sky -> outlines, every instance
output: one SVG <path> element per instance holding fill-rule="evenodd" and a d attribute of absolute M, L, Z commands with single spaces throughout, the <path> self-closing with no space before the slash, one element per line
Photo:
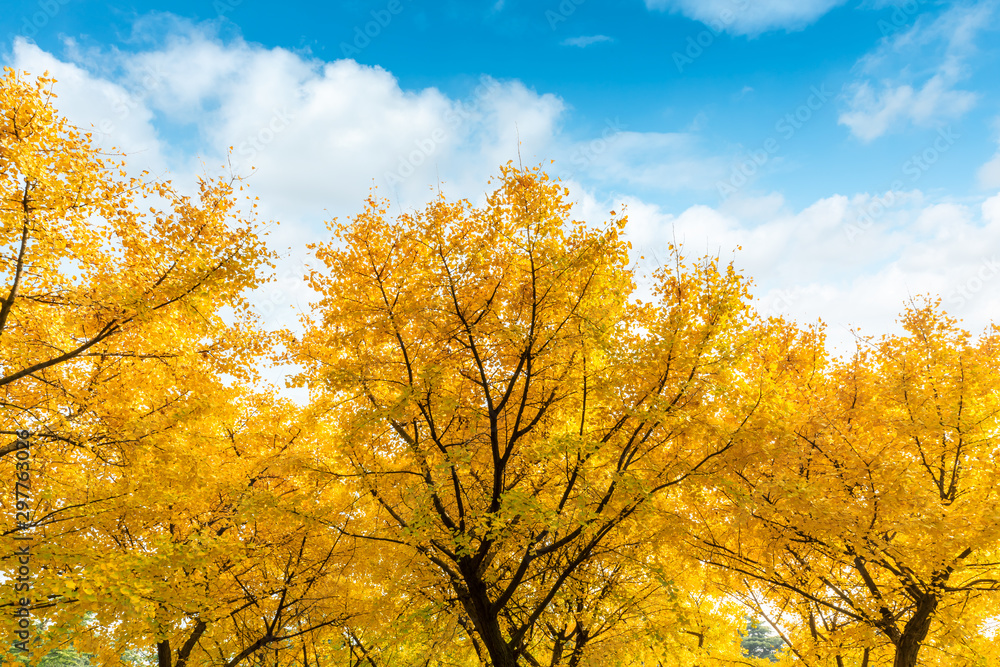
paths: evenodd
<path fill-rule="evenodd" d="M 539 166 L 569 186 L 577 217 L 599 225 L 624 204 L 638 271 L 646 274 L 667 257 L 667 245 L 679 240 L 687 255 L 718 254 L 752 278 L 759 310 L 808 324 L 823 320 L 832 348 L 850 352 L 859 336 L 890 333 L 909 300 L 930 294 L 974 333 L 984 330 L 1000 309 L 1000 1 L 798 0 L 374 0 L 326 3 L 207 0 L 164 3 L 72 0 L 6 0 L 0 19 L 0 59 L 5 67 L 56 78 L 57 107 L 76 125 L 91 131 L 100 147 L 124 151 L 130 170 L 146 169 L 193 192 L 198 175 L 245 174 L 269 224 L 269 244 L 281 254 L 274 283 L 253 297 L 268 326 L 286 326 L 311 299 L 302 281 L 309 243 L 327 238 L 325 221 L 359 213 L 372 187 L 399 212 L 421 207 L 440 189 L 450 198 L 483 202 L 491 178 L 507 160 Z"/>

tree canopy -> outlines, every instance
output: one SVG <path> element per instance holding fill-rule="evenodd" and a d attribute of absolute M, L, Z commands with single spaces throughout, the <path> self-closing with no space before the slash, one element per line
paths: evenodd
<path fill-rule="evenodd" d="M 146 174 L 129 177 L 122 157 L 104 154 L 56 112 L 52 81 L 6 70 L 0 84 L 0 417 L 0 472 L 15 490 L 2 495 L 3 630 L 12 660 L 32 664 L 145 664 L 161 667 L 477 666 L 851 666 L 989 665 L 998 660 L 1000 553 L 998 328 L 973 338 L 931 298 L 910 302 L 900 318 L 902 333 L 861 339 L 853 355 L 831 354 L 821 330 L 757 313 L 748 277 L 718 257 L 691 257 L 672 245 L 669 264 L 654 272 L 651 298 L 640 298 L 624 210 L 596 224 L 576 220 L 568 189 L 541 169 L 502 165 L 483 204 L 434 196 L 424 209 L 393 216 L 377 192 L 315 245 L 307 281 L 317 296 L 296 330 L 267 333 L 255 315 L 253 299 L 273 261 L 252 199 L 241 205 L 242 181 L 204 177 L 193 194 Z M 309 389 L 304 405 L 290 401 L 261 380 L 259 366 L 274 361 L 296 365 L 290 384 Z"/>
<path fill-rule="evenodd" d="M 741 435 L 741 428 L 757 405 L 756 389 L 744 387 L 735 372 L 750 322 L 745 282 L 731 267 L 721 270 L 713 260 L 659 274 L 658 302 L 636 303 L 622 215 L 598 231 L 570 217 L 565 188 L 538 171 L 506 167 L 484 208 L 438 199 L 421 212 L 387 220 L 385 205 L 370 198 L 365 211 L 350 222 L 333 225 L 334 241 L 314 248 L 323 266 L 311 272 L 311 285 L 323 296 L 289 358 L 306 368 L 298 380 L 311 386 L 312 404 L 332 425 L 327 448 L 330 474 L 355 479 L 364 489 L 358 505 L 368 524 L 351 531 L 352 536 L 394 543 L 412 550 L 428 586 L 458 603 L 475 653 L 498 667 L 574 655 L 609 627 L 607 614 L 629 615 L 609 604 L 627 590 L 642 592 L 649 577 L 631 566 L 644 560 L 648 547 L 636 522 L 647 515 L 649 501 L 718 466 Z M 716 399 L 728 393 L 732 409 L 723 411 Z"/>

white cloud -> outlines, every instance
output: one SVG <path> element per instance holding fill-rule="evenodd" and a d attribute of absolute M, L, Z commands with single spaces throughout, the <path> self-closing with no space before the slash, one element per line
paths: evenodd
<path fill-rule="evenodd" d="M 162 144 L 153 123 L 153 113 L 147 104 L 151 88 L 159 85 L 152 79 L 145 82 L 126 79 L 115 82 L 91 75 L 88 71 L 72 63 L 63 62 L 20 37 L 14 41 L 10 66 L 37 76 L 47 71 L 58 81 L 55 88 L 57 109 L 83 130 L 91 132 L 96 143 L 107 151 L 116 148 L 132 156 L 131 166 L 157 173 L 168 168 Z"/>
<path fill-rule="evenodd" d="M 517 157 L 519 148 L 525 160 L 551 153 L 547 146 L 558 140 L 564 105 L 557 96 L 533 92 L 518 81 L 499 82 L 487 78 L 464 98 L 451 98 L 435 88 L 403 90 L 390 72 L 345 59 L 327 63 L 278 48 L 268 49 L 236 39 L 224 43 L 207 29 L 182 23 L 153 49 L 131 53 L 113 51 L 101 54 L 99 63 L 88 53 L 88 67 L 62 61 L 23 41 L 16 42 L 10 65 L 39 74 L 47 68 L 56 77 L 61 109 L 76 123 L 85 126 L 111 118 L 106 138 L 134 157 L 184 151 L 170 166 L 174 172 L 201 172 L 203 159 L 212 171 L 222 166 L 231 145 L 238 173 L 246 174 L 255 166 L 252 184 L 271 214 L 278 213 L 314 223 L 321 217 L 357 209 L 373 182 L 387 194 L 424 201 L 428 184 L 457 175 L 458 196 L 474 195 L 498 165 Z M 401 171 L 405 172 L 395 187 L 387 187 L 386 176 Z M 155 128 L 170 127 L 171 136 L 158 136 Z M 104 79 L 93 70 L 117 73 Z"/>
<path fill-rule="evenodd" d="M 925 126 L 938 119 L 958 117 L 975 105 L 976 94 L 951 89 L 947 78 L 938 74 L 917 90 L 908 85 L 893 86 L 887 85 L 877 94 L 868 82 L 863 82 L 854 88 L 852 98 L 849 103 L 851 111 L 842 113 L 838 119 L 839 124 L 848 126 L 856 137 L 866 142 L 876 139 L 904 119 L 911 120 L 915 124 Z"/>
<path fill-rule="evenodd" d="M 738 35 L 757 35 L 767 31 L 781 29 L 788 31 L 803 29 L 847 0 L 646 0 L 647 8 L 678 13 L 705 24 L 717 32 L 727 32 Z"/>
<path fill-rule="evenodd" d="M 689 133 L 632 132 L 611 117 L 591 135 L 566 136 L 561 127 L 566 108 L 560 97 L 533 91 L 517 80 L 497 81 L 487 77 L 463 96 L 449 96 L 434 88 L 403 90 L 392 73 L 347 59 L 327 62 L 279 48 L 267 48 L 238 39 L 221 40 L 209 24 L 196 25 L 168 14 L 142 18 L 135 27 L 134 52 L 67 49 L 63 61 L 23 41 L 17 42 L 11 66 L 37 71 L 52 69 L 68 115 L 80 125 L 98 124 L 107 116 L 114 122 L 104 139 L 119 145 L 130 156 L 140 155 L 156 174 L 170 170 L 182 183 L 195 173 L 222 169 L 230 146 L 237 174 L 256 169 L 251 180 L 266 215 L 317 226 L 318 220 L 354 212 L 373 184 L 402 207 L 421 204 L 440 179 L 452 196 L 476 198 L 498 166 L 514 158 L 529 164 L 555 158 L 551 170 L 569 180 L 603 180 L 613 185 L 655 188 L 669 192 L 710 189 L 727 167 L 721 160 L 707 155 Z M 605 35 L 580 38 L 595 43 Z"/>
<path fill-rule="evenodd" d="M 910 298 L 924 293 L 942 297 L 944 308 L 974 331 L 982 330 L 1000 310 L 1000 254 L 993 249 L 1000 247 L 1000 195 L 987 200 L 978 208 L 947 202 L 929 202 L 920 192 L 894 193 L 894 205 L 869 222 L 859 222 L 859 216 L 877 198 L 869 194 L 825 197 L 799 211 L 790 210 L 780 195 L 735 199 L 717 209 L 699 204 L 674 215 L 648 203 L 626 198 L 630 224 L 627 232 L 637 261 L 646 273 L 668 259 L 666 246 L 675 240 L 683 243 L 688 257 L 710 254 L 734 259 L 738 267 L 755 280 L 754 292 L 761 312 L 786 315 L 804 324 L 822 319 L 828 326 L 829 342 L 842 352 L 853 350 L 855 329 L 866 335 L 896 330 L 896 319 Z M 610 202 L 590 202 L 586 208 L 594 213 L 605 211 Z"/>
<path fill-rule="evenodd" d="M 613 38 L 606 35 L 592 35 L 588 36 L 582 36 L 563 40 L 560 44 L 566 46 L 574 46 L 582 48 L 595 44 L 605 42 L 614 42 Z"/>
<path fill-rule="evenodd" d="M 711 190 L 730 163 L 705 155 L 692 134 L 634 132 L 613 118 L 589 137 L 569 136 L 561 130 L 566 107 L 559 97 L 531 90 L 519 82 L 483 79 L 477 89 L 455 98 L 433 88 L 405 90 L 388 71 L 347 60 L 326 63 L 281 49 L 269 49 L 237 40 L 223 42 L 209 32 L 188 26 L 147 50 L 136 53 L 87 54 L 86 65 L 63 61 L 23 41 L 16 42 L 9 64 L 39 74 L 47 68 L 57 79 L 58 107 L 80 126 L 111 118 L 107 139 L 129 153 L 129 163 L 162 172 L 169 168 L 178 184 L 193 183 L 192 173 L 203 171 L 199 156 L 215 171 L 231 145 L 241 173 L 257 167 L 249 182 L 261 201 L 264 217 L 282 221 L 268 242 L 285 256 L 277 271 L 280 280 L 258 299 L 271 325 L 291 325 L 290 306 L 304 307 L 310 296 L 300 281 L 305 244 L 325 235 L 318 222 L 358 212 L 371 184 L 393 199 L 393 212 L 423 205 L 440 176 L 448 197 L 481 200 L 487 179 L 507 160 L 521 158 L 526 166 L 554 156 L 553 174 L 564 175 L 585 219 L 600 222 L 625 199 L 631 223 L 629 236 L 650 262 L 666 259 L 665 245 L 676 237 L 693 253 L 736 253 L 738 265 L 757 279 L 762 306 L 809 322 L 823 316 L 837 344 L 849 343 L 848 327 L 860 325 L 869 331 L 888 330 L 909 295 L 929 291 L 944 295 L 946 307 L 978 327 L 1000 310 L 1000 289 L 973 289 L 993 258 L 986 251 L 1000 246 L 1000 195 L 979 207 L 931 201 L 919 192 L 894 193 L 894 205 L 870 223 L 859 223 L 859 214 L 877 200 L 873 194 L 830 195 L 796 211 L 777 193 L 753 198 L 738 193 L 717 208 L 697 205 L 675 213 L 633 196 L 611 199 L 595 195 L 594 185 L 629 191 Z M 389 188 L 386 174 L 400 177 Z"/>
<path fill-rule="evenodd" d="M 860 60 L 855 69 L 863 76 L 848 87 L 847 109 L 840 114 L 838 123 L 847 126 L 856 137 L 866 142 L 874 140 L 893 128 L 902 127 L 909 123 L 923 127 L 960 117 L 974 106 L 979 96 L 974 92 L 957 88 L 968 75 L 967 59 L 973 48 L 977 34 L 991 23 L 994 10 L 990 3 L 970 7 L 960 6 L 950 9 L 932 21 L 918 20 L 911 29 L 885 38 L 877 49 Z"/>
<path fill-rule="evenodd" d="M 278 268 L 279 283 L 256 301 L 267 307 L 266 320 L 273 325 L 293 325 L 291 306 L 303 307 L 310 299 L 299 280 L 305 244 L 327 234 L 320 222 L 357 213 L 372 186 L 392 201 L 393 212 L 422 206 L 439 180 L 448 197 L 480 200 L 498 166 L 512 159 L 530 165 L 555 157 L 558 163 L 545 166 L 573 183 L 594 179 L 605 166 L 612 181 L 666 188 L 710 187 L 715 178 L 688 134 L 629 133 L 613 118 L 591 138 L 564 135 L 561 126 L 566 107 L 558 96 L 536 92 L 518 81 L 498 81 L 486 77 L 464 96 L 449 96 L 434 88 L 404 90 L 390 72 L 346 59 L 328 63 L 279 48 L 269 49 L 237 39 L 222 41 L 210 29 L 178 20 L 170 22 L 165 34 L 135 52 L 67 49 L 63 60 L 24 41 L 17 41 L 5 64 L 37 74 L 49 70 L 57 80 L 58 107 L 77 125 L 105 127 L 98 143 L 124 150 L 129 167 L 146 169 L 192 189 L 199 173 L 223 174 L 229 148 L 236 173 L 248 176 L 253 194 L 260 197 L 260 217 L 282 221 L 268 241 L 285 256 Z"/>
<path fill-rule="evenodd" d="M 986 200 L 981 207 L 983 219 L 993 226 L 1000 226 L 1000 193 Z"/>
<path fill-rule="evenodd" d="M 981 166 L 977 172 L 977 177 L 979 184 L 982 188 L 991 190 L 996 189 L 1000 189 L 1000 148 L 992 158 Z"/>
<path fill-rule="evenodd" d="M 721 157 L 704 156 L 692 134 L 684 133 L 636 132 L 626 130 L 619 119 L 608 119 L 600 136 L 555 147 L 558 152 L 553 154 L 558 158 L 556 173 L 564 179 L 587 180 L 609 186 L 645 189 L 661 192 L 714 190 L 716 181 L 727 173 L 729 162 Z"/>

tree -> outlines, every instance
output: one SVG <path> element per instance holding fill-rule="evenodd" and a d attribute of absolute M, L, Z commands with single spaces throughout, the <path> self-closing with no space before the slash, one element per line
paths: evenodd
<path fill-rule="evenodd" d="M 439 197 L 422 210 L 391 219 L 373 195 L 360 215 L 331 227 L 334 238 L 313 248 L 319 263 L 308 278 L 321 297 L 299 337 L 285 331 L 283 354 L 259 328 L 248 300 L 270 258 L 252 213 L 237 210 L 235 181 L 202 180 L 196 197 L 185 197 L 167 183 L 132 178 L 57 114 L 47 77 L 30 83 L 8 69 L 0 85 L 0 273 L 0 414 L 11 440 L 0 444 L 0 474 L 17 481 L 18 496 L 1 499 L 5 581 L 30 571 L 30 591 L 0 606 L 30 609 L 37 633 L 30 647 L 50 661 L 128 662 L 166 667 L 466 666 L 725 665 L 777 658 L 783 664 L 904 667 L 995 663 L 1000 544 L 997 453 L 1000 434 L 1000 328 L 974 340 L 933 303 L 910 306 L 902 320 L 905 334 L 863 340 L 853 358 L 831 358 L 820 331 L 758 318 L 749 305 L 748 281 L 714 257 L 690 262 L 672 248 L 674 264 L 657 272 L 654 302 L 637 301 L 621 215 L 599 229 L 571 219 L 566 190 L 539 170 L 502 167 L 497 188 L 481 207 Z M 262 386 L 255 366 L 270 353 L 300 365 L 311 403 L 302 409 Z M 738 600 L 778 631 L 780 643 L 752 625 L 740 650 Z M 20 618 L 5 614 L 0 626 L 10 637 Z"/>
<path fill-rule="evenodd" d="M 999 474 L 996 459 L 1000 409 L 996 327 L 975 342 L 932 302 L 911 306 L 901 320 L 905 333 L 862 342 L 855 356 L 845 360 L 830 359 L 819 335 L 795 332 L 779 321 L 768 340 L 772 351 L 760 357 L 776 378 L 775 400 L 769 401 L 770 425 L 758 444 L 765 455 L 733 466 L 714 492 L 705 495 L 695 534 L 703 559 L 731 573 L 730 585 L 762 613 L 777 609 L 791 628 L 790 647 L 804 662 L 871 665 L 985 664 L 997 658 L 988 626 L 996 621 L 1000 540 L 996 495 Z"/>
<path fill-rule="evenodd" d="M 746 632 L 741 642 L 741 646 L 747 656 L 757 658 L 769 659 L 773 662 L 777 661 L 776 652 L 780 649 L 784 642 L 757 619 L 748 621 Z"/>
<path fill-rule="evenodd" d="M 6 287 L 0 295 L 0 338 L 3 342 L 0 377 L 4 422 L 11 436 L 15 426 L 32 430 L 34 439 L 70 447 L 103 445 L 100 434 L 81 433 L 89 407 L 113 402 L 123 383 L 137 378 L 122 371 L 140 369 L 138 377 L 155 378 L 157 370 L 202 357 L 216 369 L 246 378 L 249 367 L 234 361 L 233 352 L 258 344 L 246 318 L 249 306 L 242 294 L 260 284 L 259 269 L 271 257 L 255 234 L 255 223 L 236 222 L 232 183 L 201 181 L 198 202 L 177 193 L 170 184 L 125 178 L 124 163 L 110 162 L 91 145 L 89 136 L 68 125 L 53 107 L 52 80 L 41 76 L 32 84 L 8 68 L 0 85 L 2 112 L 0 163 L 0 210 L 4 233 L 0 243 Z M 217 314 L 229 308 L 239 317 L 226 327 Z M 139 211 L 140 199 L 167 206 L 166 210 L 150 207 L 147 215 Z M 11 442 L 0 448 L 0 455 L 9 455 L 15 446 Z M 172 341 L 181 331 L 191 335 Z"/>
<path fill-rule="evenodd" d="M 289 359 L 305 368 L 298 381 L 310 387 L 313 411 L 329 425 L 331 435 L 323 450 L 329 472 L 359 484 L 356 512 L 366 522 L 344 529 L 369 540 L 402 547 L 423 587 L 455 603 L 479 657 L 497 667 L 539 663 L 572 654 L 569 633 L 603 623 L 591 614 L 605 590 L 597 584 L 628 552 L 650 499 L 666 496 L 676 486 L 717 466 L 740 436 L 742 424 L 755 408 L 757 393 L 734 372 L 749 321 L 746 282 L 730 267 L 721 271 L 715 259 L 688 266 L 678 254 L 676 270 L 659 272 L 658 304 L 636 303 L 621 215 L 599 230 L 569 219 L 566 190 L 539 171 L 506 166 L 484 208 L 438 198 L 423 211 L 388 220 L 385 205 L 370 197 L 364 212 L 344 224 L 331 223 L 334 239 L 313 248 L 322 266 L 310 273 L 310 285 L 322 295 L 300 338 L 288 335 Z M 587 612 L 571 612 L 579 595 Z"/>
<path fill-rule="evenodd" d="M 158 667 L 184 667 L 195 664 L 234 667 L 269 656 L 285 665 L 310 664 L 326 640 L 339 638 L 340 629 L 354 614 L 347 599 L 351 548 L 315 521 L 303 517 L 337 511 L 334 490 L 316 488 L 303 465 L 308 445 L 288 403 L 265 396 L 241 397 L 237 394 L 199 415 L 191 415 L 171 433 L 171 440 L 147 452 L 135 452 L 126 474 L 112 481 L 127 500 L 113 507 L 113 520 L 94 523 L 89 539 L 75 543 L 76 552 L 65 551 L 59 577 L 73 588 L 73 600 L 66 600 L 64 615 L 88 611 L 94 620 L 73 634 L 75 642 L 99 653 L 106 663 L 129 648 L 155 647 Z M 323 491 L 325 508 L 317 508 L 317 491 Z M 106 545 L 100 553 L 94 543 Z"/>
<path fill-rule="evenodd" d="M 0 206 L 3 285 L 0 299 L 0 414 L 11 440 L 0 447 L 3 476 L 23 481 L 27 500 L 3 496 L 4 578 L 11 581 L 19 567 L 14 549 L 30 543 L 30 589 L 26 594 L 35 631 L 29 646 L 38 656 L 71 644 L 102 664 L 112 664 L 127 650 L 155 653 L 160 667 L 245 664 L 265 652 L 314 661 L 302 652 L 349 618 L 340 575 L 350 551 L 321 524 L 294 512 L 324 517 L 313 490 L 323 491 L 322 506 L 335 513 L 338 495 L 309 479 L 306 467 L 294 467 L 304 456 L 294 407 L 257 388 L 256 364 L 268 345 L 254 318 L 245 293 L 260 285 L 271 255 L 258 237 L 252 201 L 246 218 L 237 208 L 236 182 L 203 180 L 194 199 L 180 194 L 168 183 L 127 178 L 122 161 L 111 161 L 55 111 L 50 78 L 28 80 L 8 69 L 0 85 Z M 30 431 L 27 452 L 12 438 L 16 430 Z M 5 612 L 2 627 L 9 637 L 18 621 Z M 22 606 L 7 598 L 4 607 Z"/>
<path fill-rule="evenodd" d="M 50 653 L 43 658 L 39 664 L 39 667 L 90 667 L 91 663 L 88 657 L 75 651 L 57 650 Z"/>

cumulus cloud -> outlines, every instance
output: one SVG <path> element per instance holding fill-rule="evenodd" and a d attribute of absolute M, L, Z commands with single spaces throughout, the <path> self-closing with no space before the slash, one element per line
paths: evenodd
<path fill-rule="evenodd" d="M 789 31 L 803 29 L 847 0 L 646 0 L 646 7 L 652 10 L 666 10 L 702 22 L 716 30 L 738 35 L 756 35 L 767 31 L 782 29 Z"/>
<path fill-rule="evenodd" d="M 926 127 L 950 119 L 958 118 L 974 106 L 979 96 L 975 92 L 961 89 L 958 85 L 970 74 L 966 62 L 973 49 L 976 36 L 993 20 L 995 9 L 991 3 L 972 6 L 956 6 L 931 21 L 919 20 L 908 30 L 886 37 L 877 49 L 859 61 L 855 68 L 860 77 L 847 87 L 847 108 L 839 115 L 838 122 L 848 127 L 853 135 L 865 142 L 873 141 L 891 129 L 911 124 Z"/>
<path fill-rule="evenodd" d="M 714 191 L 716 181 L 727 173 L 729 162 L 720 157 L 705 155 L 694 136 L 689 133 L 638 132 L 628 130 L 619 118 L 608 118 L 599 136 L 557 146 L 558 168 L 555 173 L 565 180 L 572 179 L 580 181 L 598 182 L 605 186 L 670 193 L 682 191 Z"/>
<path fill-rule="evenodd" d="M 978 181 L 983 188 L 990 189 L 1000 188 L 1000 152 L 998 152 L 991 160 L 981 166 L 977 173 Z"/>
<path fill-rule="evenodd" d="M 120 143 L 128 154 L 140 149 L 152 156 L 167 153 L 158 171 L 193 174 L 205 168 L 218 169 L 229 160 L 238 174 L 253 173 L 252 186 L 264 203 L 265 215 L 316 225 L 320 219 L 354 212 L 373 185 L 402 208 L 421 205 L 440 180 L 450 196 L 476 198 L 499 165 L 513 159 L 529 164 L 555 159 L 550 171 L 568 181 L 600 180 L 610 185 L 657 189 L 665 192 L 712 189 L 727 167 L 721 159 L 706 154 L 691 133 L 631 132 L 618 118 L 609 118 L 590 133 L 564 134 L 561 127 L 567 107 L 559 97 L 530 89 L 518 80 L 500 81 L 484 76 L 462 95 L 448 96 L 433 87 L 406 91 L 389 71 L 344 59 L 328 63 L 279 48 L 266 48 L 236 39 L 222 40 L 208 28 L 176 20 L 146 50 L 87 55 L 87 65 L 63 62 L 21 42 L 13 65 L 41 71 L 28 61 L 41 60 L 55 72 L 62 92 L 64 76 L 81 80 L 65 96 L 82 100 L 68 112 L 80 124 L 92 123 L 111 113 L 115 97 L 132 97 L 129 121 L 137 125 L 128 138 L 119 122 L 107 138 Z M 105 111 L 84 108 L 84 98 L 107 87 Z M 157 136 L 155 128 L 171 127 L 170 136 Z M 116 72 L 102 79 L 91 71 Z"/>
<path fill-rule="evenodd" d="M 285 50 L 222 39 L 206 29 L 190 25 L 176 29 L 143 51 L 87 54 L 86 61 L 57 57 L 23 41 L 16 42 L 6 64 L 38 74 L 47 69 L 57 78 L 58 107 L 80 126 L 108 124 L 98 139 L 127 151 L 129 163 L 161 173 L 169 169 L 180 184 L 200 172 L 221 173 L 230 145 L 237 172 L 247 174 L 253 193 L 260 196 L 264 217 L 282 221 L 268 242 L 283 255 L 276 282 L 256 299 L 269 325 L 294 326 L 293 306 L 304 308 L 311 297 L 302 287 L 306 243 L 325 236 L 320 221 L 356 213 L 372 185 L 392 200 L 393 213 L 424 204 L 440 178 L 446 195 L 480 201 L 497 166 L 520 155 L 527 166 L 555 156 L 551 171 L 569 184 L 582 218 L 598 224 L 624 201 L 631 221 L 629 234 L 647 269 L 666 257 L 666 243 L 682 240 L 691 253 L 731 254 L 748 274 L 757 277 L 762 310 L 788 314 L 802 321 L 828 320 L 835 343 L 849 345 L 852 325 L 871 331 L 888 329 L 909 295 L 928 291 L 942 295 L 948 308 L 976 327 L 1000 310 L 1000 292 L 982 281 L 995 259 L 987 249 L 1000 247 L 1000 195 L 978 206 L 929 200 L 919 191 L 828 196 L 795 210 L 777 193 L 754 198 L 738 193 L 717 207 L 694 206 L 678 211 L 641 199 L 635 192 L 708 191 L 730 165 L 705 153 L 691 133 L 635 132 L 613 118 L 588 133 L 569 135 L 561 129 L 567 107 L 559 97 L 530 89 L 520 82 L 482 78 L 462 95 L 448 95 L 434 88 L 404 89 L 390 72 L 348 60 L 325 62 Z M 633 195 L 608 197 L 609 186 Z"/>
<path fill-rule="evenodd" d="M 576 189 L 607 167 L 611 182 L 670 188 L 696 187 L 699 173 L 710 187 L 715 178 L 689 134 L 631 133 L 616 119 L 588 134 L 566 135 L 561 128 L 566 107 L 558 96 L 530 89 L 518 80 L 499 81 L 484 75 L 462 95 L 447 95 L 435 88 L 404 89 L 390 72 L 346 59 L 326 62 L 287 50 L 248 43 L 239 38 L 222 39 L 209 27 L 171 18 L 167 26 L 144 26 L 147 36 L 131 51 L 111 50 L 80 52 L 69 44 L 60 58 L 19 39 L 4 64 L 36 74 L 49 70 L 57 80 L 58 108 L 80 127 L 92 128 L 99 146 L 123 150 L 129 166 L 173 179 L 181 187 L 194 187 L 197 175 L 234 173 L 247 177 L 252 194 L 260 197 L 260 216 L 283 223 L 271 229 L 270 244 L 284 254 L 278 269 L 279 282 L 257 300 L 271 325 L 293 325 L 292 306 L 304 307 L 311 297 L 301 286 L 306 244 L 326 235 L 321 222 L 357 213 L 371 188 L 391 200 L 394 213 L 423 205 L 439 183 L 447 196 L 482 201 L 487 180 L 509 159 L 531 165 L 554 157 L 557 164 L 545 166 Z"/>
<path fill-rule="evenodd" d="M 991 159 L 982 165 L 977 172 L 977 178 L 980 186 L 985 189 L 991 190 L 996 189 L 1000 189 L 1000 146 L 998 146 L 998 150 Z M 997 124 L 1000 128 L 1000 119 L 997 119 Z"/>
<path fill-rule="evenodd" d="M 96 127 L 95 136 L 102 146 L 117 145 L 133 159 L 158 163 L 158 172 L 169 167 L 174 173 L 219 169 L 231 157 L 236 173 L 246 175 L 254 168 L 253 187 L 274 212 L 314 221 L 328 210 L 341 212 L 348 201 L 355 210 L 373 184 L 395 197 L 425 199 L 428 185 L 457 174 L 460 185 L 475 182 L 475 192 L 496 167 L 521 152 L 525 158 L 549 153 L 548 147 L 558 136 L 564 105 L 555 95 L 536 93 L 517 81 L 497 81 L 484 77 L 465 97 L 449 97 L 433 87 L 406 91 L 384 68 L 364 66 L 350 59 L 325 62 L 278 48 L 269 49 L 237 39 L 223 41 L 206 28 L 183 23 L 152 48 L 132 53 L 113 51 L 101 55 L 101 64 L 66 62 L 22 40 L 15 43 L 10 65 L 37 74 L 49 69 L 56 78 L 60 109 L 81 127 Z M 116 73 L 101 77 L 94 70 Z"/>
<path fill-rule="evenodd" d="M 676 214 L 634 198 L 624 198 L 631 225 L 626 233 L 633 244 L 634 258 L 646 277 L 640 284 L 648 289 L 650 272 L 668 259 L 667 244 L 682 242 L 687 256 L 720 255 L 724 261 L 732 258 L 745 274 L 754 277 L 757 306 L 764 313 L 786 316 L 805 324 L 822 319 L 828 327 L 829 341 L 841 353 L 853 350 L 856 330 L 865 335 L 895 330 L 896 318 L 911 298 L 924 293 L 941 298 L 948 312 L 963 319 L 966 327 L 977 331 L 987 326 L 1000 307 L 1000 292 L 990 280 L 1000 285 L 1000 258 L 994 249 L 1000 246 L 1000 194 L 978 207 L 948 202 L 934 202 L 918 191 L 824 197 L 799 210 L 792 210 L 779 194 L 735 199 L 718 208 L 698 204 Z M 606 209 L 610 202 L 589 202 L 586 207 L 595 213 Z M 875 201 L 892 204 L 873 207 Z"/>
<path fill-rule="evenodd" d="M 136 76 L 113 81 L 92 74 L 87 70 L 73 63 L 62 61 L 22 38 L 16 38 L 13 44 L 10 66 L 35 76 L 48 72 L 57 80 L 55 107 L 82 130 L 91 132 L 95 142 L 105 150 L 115 149 L 134 156 L 133 167 L 162 173 L 167 167 L 167 158 L 164 153 L 164 146 L 154 124 L 154 115 L 148 104 L 149 97 L 162 82 L 157 72 L 136 72 Z"/>

